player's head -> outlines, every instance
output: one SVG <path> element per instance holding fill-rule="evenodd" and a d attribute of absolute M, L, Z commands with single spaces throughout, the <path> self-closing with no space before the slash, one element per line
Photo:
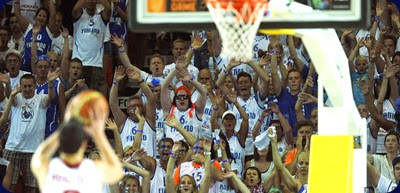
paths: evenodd
<path fill-rule="evenodd" d="M 47 25 L 48 20 L 50 13 L 49 15 L 49 10 L 45 9 L 47 8 L 41 7 L 36 11 L 35 18 L 35 20 L 38 25 L 39 23 L 39 26 L 44 27 Z"/>
<path fill-rule="evenodd" d="M 177 107 L 179 111 L 185 111 L 192 106 L 191 97 L 191 91 L 185 86 L 180 86 L 175 90 L 175 94 L 173 100 L 173 105 Z"/>
<path fill-rule="evenodd" d="M 397 152 L 399 149 L 400 138 L 398 133 L 396 131 L 392 130 L 390 130 L 386 135 L 384 139 L 384 146 L 387 152 Z"/>
<path fill-rule="evenodd" d="M 55 20 L 56 27 L 57 29 L 61 29 L 61 28 L 63 25 L 63 14 L 59 11 L 57 11 L 56 16 L 56 22 Z"/>
<path fill-rule="evenodd" d="M 165 66 L 164 61 L 161 55 L 157 54 L 155 54 L 151 56 L 150 61 L 150 70 L 153 76 L 157 76 L 158 77 L 163 75 L 163 71 Z"/>
<path fill-rule="evenodd" d="M 170 153 L 174 144 L 174 143 L 173 139 L 169 138 L 163 138 L 159 141 L 158 146 L 158 152 L 160 156 L 160 160 L 165 161 L 167 161 L 169 159 Z"/>
<path fill-rule="evenodd" d="M 197 189 L 196 182 L 192 176 L 188 174 L 186 174 L 182 176 L 181 175 L 179 183 L 177 187 L 177 193 L 197 193 L 198 191 Z"/>
<path fill-rule="evenodd" d="M 9 28 L 10 27 L 4 26 L 0 26 L 0 41 L 2 42 L 2 46 L 7 46 L 8 43 L 11 38 L 11 32 Z"/>
<path fill-rule="evenodd" d="M 19 33 L 21 30 L 18 20 L 18 19 L 15 14 L 16 13 L 12 13 L 12 15 L 11 13 L 8 21 L 9 27 L 13 34 L 14 33 Z"/>
<path fill-rule="evenodd" d="M 144 105 L 142 99 L 140 95 L 136 94 L 128 98 L 128 101 L 127 112 L 129 116 L 133 121 L 138 122 L 139 119 L 136 116 L 135 112 L 136 108 L 139 108 L 139 113 L 142 115 L 144 115 L 145 111 Z"/>
<path fill-rule="evenodd" d="M 36 85 L 36 81 L 35 77 L 31 74 L 26 74 L 22 76 L 20 80 L 20 86 L 21 92 L 24 98 L 28 99 L 32 98 L 35 94 Z"/>
<path fill-rule="evenodd" d="M 83 128 L 84 126 L 81 122 L 74 118 L 71 119 L 67 121 L 65 121 L 61 124 L 59 128 L 60 132 L 59 140 L 60 142 L 60 146 L 59 148 L 60 152 L 67 154 L 74 154 L 78 152 L 78 151 L 82 151 L 82 153 L 85 151 L 88 138 L 88 136 L 84 130 Z"/>
<path fill-rule="evenodd" d="M 70 66 L 68 70 L 69 76 L 69 78 L 72 78 L 72 80 L 76 80 L 80 78 L 82 73 L 83 65 L 81 60 L 77 58 L 72 58 L 70 62 Z"/>
<path fill-rule="evenodd" d="M 242 98 L 246 98 L 250 97 L 251 93 L 252 83 L 252 79 L 251 75 L 247 73 L 242 71 L 237 76 L 238 89 L 239 94 Z"/>
<path fill-rule="evenodd" d="M 177 39 L 173 42 L 172 51 L 173 55 L 175 60 L 180 56 L 184 55 L 186 51 L 186 48 L 185 41 L 181 39 Z"/>
<path fill-rule="evenodd" d="M 126 174 L 120 184 L 121 192 L 136 193 L 140 193 L 141 191 L 140 183 L 139 179 L 136 176 L 128 174 L 127 175 Z"/>
<path fill-rule="evenodd" d="M 263 149 L 260 150 L 256 147 L 254 147 L 254 160 L 258 161 L 262 159 L 263 159 L 270 162 L 272 161 L 272 152 L 271 143 Z"/>
<path fill-rule="evenodd" d="M 289 87 L 291 91 L 300 91 L 301 85 L 303 81 L 301 74 L 301 73 L 298 69 L 292 68 L 292 69 L 288 71 L 288 87 Z"/>
<path fill-rule="evenodd" d="M 150 86 L 151 89 L 155 98 L 157 104 L 158 102 L 160 105 L 161 101 L 160 99 L 161 95 L 161 88 L 160 81 L 157 79 L 158 80 L 156 85 L 155 83 L 154 85 L 153 81 L 154 83 L 154 79 L 153 79 L 152 84 Z"/>
<path fill-rule="evenodd" d="M 253 167 L 249 167 L 244 171 L 244 175 L 243 180 L 245 184 L 249 187 L 253 187 L 260 184 L 261 182 L 261 174 L 260 170 L 256 167 L 252 166 Z"/>
<path fill-rule="evenodd" d="M 398 66 L 400 66 L 400 51 L 396 51 L 398 52 L 395 52 L 392 58 L 392 64 Z M 396 77 L 400 77 L 400 72 L 397 72 L 396 75 Z"/>

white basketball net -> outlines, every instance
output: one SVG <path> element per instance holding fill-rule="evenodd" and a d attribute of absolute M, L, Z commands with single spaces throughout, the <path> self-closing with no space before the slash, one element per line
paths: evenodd
<path fill-rule="evenodd" d="M 253 42 L 260 24 L 262 18 L 267 8 L 267 2 L 259 2 L 255 4 L 254 10 L 251 10 L 251 7 L 248 2 L 245 2 L 239 13 L 234 7 L 232 1 L 229 1 L 226 9 L 222 8 L 219 2 L 214 1 L 213 3 L 207 2 L 207 4 L 210 14 L 218 29 L 222 42 L 222 48 L 221 57 L 225 58 L 234 59 L 238 61 L 248 61 L 252 59 L 253 46 Z M 244 18 L 248 18 L 246 22 Z M 214 8 L 213 4 L 216 6 Z"/>

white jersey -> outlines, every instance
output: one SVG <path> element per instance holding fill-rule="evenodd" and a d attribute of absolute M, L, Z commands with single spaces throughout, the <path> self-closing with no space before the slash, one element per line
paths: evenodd
<path fill-rule="evenodd" d="M 141 148 L 142 148 L 146 151 L 149 156 L 154 157 L 155 155 L 155 134 L 156 136 L 155 131 L 148 123 L 146 119 L 144 126 L 142 136 Z M 121 130 L 120 135 L 122 143 L 123 148 L 127 147 L 128 145 L 132 145 L 139 125 L 140 124 L 133 121 L 128 117 L 125 121 Z"/>
<path fill-rule="evenodd" d="M 211 120 L 211 115 L 213 111 L 212 103 L 208 95 L 206 101 L 206 102 L 202 118 L 201 130 L 199 134 L 199 138 L 211 139 L 212 138 L 211 123 L 210 118 Z M 199 93 L 196 89 L 194 92 L 193 90 L 192 96 L 191 98 L 193 102 L 196 102 L 199 96 Z"/>
<path fill-rule="evenodd" d="M 394 191 L 396 189 L 397 185 L 395 182 L 393 182 L 382 175 L 381 174 L 379 181 L 378 180 L 378 185 L 375 190 L 375 193 L 388 193 Z"/>
<path fill-rule="evenodd" d="M 30 73 L 25 71 L 20 70 L 18 75 L 17 76 L 17 77 L 12 78 L 10 77 L 10 85 L 12 90 L 16 88 L 16 87 L 20 85 L 20 79 L 23 75 L 28 74 Z M 9 77 L 10 75 L 8 72 Z"/>
<path fill-rule="evenodd" d="M 165 126 L 164 117 L 162 109 L 157 109 L 156 107 L 156 118 L 155 116 L 156 122 L 156 145 L 163 137 L 164 139 L 165 133 Z"/>
<path fill-rule="evenodd" d="M 185 162 L 180 165 L 180 171 L 179 176 L 182 177 L 182 176 L 187 174 L 192 176 L 194 179 L 196 183 L 197 189 L 200 190 L 200 186 L 203 179 L 205 170 L 203 166 L 201 166 L 197 168 L 193 165 L 193 162 Z M 216 190 L 216 183 L 213 182 L 210 184 L 209 193 L 214 193 Z M 213 164 L 213 161 L 210 162 L 212 162 L 211 164 Z M 212 165 L 210 166 L 213 167 Z"/>
<path fill-rule="evenodd" d="M 395 122 L 396 124 L 396 121 L 394 117 L 395 113 L 395 109 L 393 105 L 390 101 L 391 100 L 386 99 L 383 104 L 383 109 L 382 113 L 383 117 L 389 121 Z M 377 137 L 377 146 L 376 153 L 381 154 L 386 152 L 384 145 L 384 139 L 386 135 L 388 132 L 382 128 L 379 128 L 378 134 Z"/>
<path fill-rule="evenodd" d="M 88 193 L 102 193 L 103 184 L 102 180 L 103 178 L 103 174 L 101 170 L 97 167 L 93 161 L 89 159 L 85 159 L 76 167 L 71 167 L 66 165 L 60 158 L 56 157 L 50 161 L 47 175 L 45 183 L 42 192 L 45 193 L 66 193 L 71 192 Z"/>
<path fill-rule="evenodd" d="M 175 106 L 172 106 L 170 111 L 170 115 L 174 115 L 178 120 L 185 130 L 186 130 L 190 133 L 196 138 L 198 139 L 199 138 L 199 134 L 201 127 L 202 119 L 197 116 L 196 111 L 193 104 L 193 107 L 190 108 L 183 112 L 179 111 Z M 183 136 L 174 128 L 168 127 L 170 126 L 165 125 L 165 133 L 166 137 L 172 138 L 174 141 L 183 140 L 184 140 Z"/>
<path fill-rule="evenodd" d="M 84 66 L 103 67 L 103 56 L 104 48 L 103 44 L 105 36 L 107 30 L 107 22 L 103 20 L 103 19 L 99 10 L 91 17 L 84 8 L 81 15 L 78 20 L 73 23 L 74 31 L 74 43 L 72 55 L 72 58 L 79 58 L 82 62 Z"/>
<path fill-rule="evenodd" d="M 34 153 L 38 146 L 44 139 L 44 135 L 46 124 L 46 117 L 47 107 L 45 107 L 45 101 L 48 95 L 40 94 L 35 94 L 32 98 L 28 99 L 24 98 L 20 92 L 15 97 L 17 106 L 11 108 L 11 122 L 10 133 L 6 145 L 5 149 L 12 151 L 27 153 Z"/>
<path fill-rule="evenodd" d="M 51 46 L 51 50 L 57 53 L 58 55 L 62 56 L 63 54 L 63 47 L 65 42 L 64 41 L 64 37 L 61 35 L 57 36 L 59 37 L 53 37 L 52 45 Z M 68 46 L 71 51 L 73 47 L 73 37 L 69 35 L 68 38 Z"/>
<path fill-rule="evenodd" d="M 236 132 L 228 141 L 230 149 L 232 155 L 235 160 L 231 162 L 231 165 L 235 165 L 235 168 L 237 168 L 237 174 L 241 179 L 244 167 L 245 155 L 246 155 L 245 148 L 241 146 L 237 135 Z"/>
<path fill-rule="evenodd" d="M 159 159 L 156 159 L 156 166 L 153 177 L 150 182 L 151 185 L 150 190 L 151 193 L 164 193 L 166 192 L 165 187 L 166 189 L 166 172 L 162 167 Z"/>
<path fill-rule="evenodd" d="M 197 80 L 198 75 L 199 71 L 195 66 L 191 65 L 190 64 L 187 68 L 187 69 L 189 73 L 192 77 L 193 79 Z M 174 70 L 176 65 L 175 63 L 172 63 L 166 66 L 165 67 L 163 71 L 164 77 L 167 77 L 168 74 Z M 172 79 L 172 84 L 176 85 L 176 87 L 178 87 L 182 85 L 181 81 L 179 81 L 175 76 L 173 80 Z"/>
<path fill-rule="evenodd" d="M 248 115 L 249 119 L 249 131 L 248 136 L 246 140 L 246 155 L 250 155 L 254 154 L 253 138 L 252 134 L 252 130 L 254 126 L 260 115 L 264 109 L 265 101 L 261 100 L 260 96 L 258 91 L 257 95 L 252 95 L 246 100 L 242 99 L 239 95 L 237 98 L 238 103 L 241 105 L 244 110 Z M 236 124 L 240 126 L 239 127 L 235 127 L 237 133 L 239 131 L 242 118 L 238 110 L 235 106 L 234 106 L 232 110 L 235 114 L 236 118 Z"/>
<path fill-rule="evenodd" d="M 264 51 L 268 51 L 269 39 L 267 35 L 256 35 L 255 39 L 254 37 L 253 50 L 253 59 L 258 60 L 259 60 L 258 52 L 260 49 Z"/>
<path fill-rule="evenodd" d="M 24 44 L 24 37 L 23 35 L 17 40 L 13 37 L 15 36 L 11 36 L 11 38 L 8 43 L 7 46 L 10 48 L 12 48 L 16 50 L 21 54 L 23 52 Z"/>
<path fill-rule="evenodd" d="M 282 138 L 281 141 L 277 142 L 277 146 L 279 154 L 282 156 L 282 153 L 283 155 L 285 149 L 287 145 L 285 138 Z"/>
<path fill-rule="evenodd" d="M 157 79 L 160 80 L 160 84 L 164 79 L 164 77 L 156 77 L 151 74 L 147 73 L 148 72 L 141 71 L 141 78 L 146 82 L 151 83 L 153 79 Z"/>
<path fill-rule="evenodd" d="M 372 154 L 376 154 L 377 148 L 377 139 L 372 136 L 370 123 L 371 121 L 371 117 L 368 117 L 367 120 L 367 153 Z"/>

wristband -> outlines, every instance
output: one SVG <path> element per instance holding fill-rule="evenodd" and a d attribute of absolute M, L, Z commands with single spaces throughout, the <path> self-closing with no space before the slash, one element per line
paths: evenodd
<path fill-rule="evenodd" d="M 118 82 L 114 81 L 111 83 L 114 85 L 118 85 Z"/>
<path fill-rule="evenodd" d="M 269 50 L 268 53 L 273 54 L 277 54 L 279 52 L 276 50 Z"/>
<path fill-rule="evenodd" d="M 126 50 L 124 48 L 123 50 L 119 50 L 119 52 L 120 54 L 125 52 Z"/>
<path fill-rule="evenodd" d="M 230 73 L 224 69 L 223 68 L 223 72 L 227 75 L 230 75 Z"/>
<path fill-rule="evenodd" d="M 258 118 L 258 122 L 263 123 L 263 120 L 259 119 Z"/>
<path fill-rule="evenodd" d="M 170 157 L 176 158 L 177 156 L 178 155 L 172 152 L 169 153 Z"/>
<path fill-rule="evenodd" d="M 225 160 L 220 161 L 222 162 L 220 163 L 225 163 L 231 161 L 231 159 L 229 158 Z"/>
<path fill-rule="evenodd" d="M 210 156 L 211 154 L 211 152 L 209 151 L 205 152 L 204 153 L 205 156 Z"/>
<path fill-rule="evenodd" d="M 143 130 L 135 130 L 136 133 L 143 133 Z"/>
<path fill-rule="evenodd" d="M 380 21 L 380 16 L 375 16 L 374 19 L 377 23 L 378 22 Z"/>
<path fill-rule="evenodd" d="M 190 80 L 187 82 L 191 83 L 193 80 L 193 78 L 194 80 L 193 75 Z"/>
<path fill-rule="evenodd" d="M 130 160 L 131 162 L 135 162 L 135 161 L 132 156 L 130 156 Z"/>
<path fill-rule="evenodd" d="M 191 46 L 193 45 L 190 45 L 190 49 L 193 51 L 195 51 L 195 49 Z"/>
<path fill-rule="evenodd" d="M 138 82 L 138 86 L 139 85 L 144 82 L 144 79 L 142 79 L 142 80 Z"/>
<path fill-rule="evenodd" d="M 218 106 L 217 108 L 213 108 L 214 111 L 218 111 L 219 110 Z"/>

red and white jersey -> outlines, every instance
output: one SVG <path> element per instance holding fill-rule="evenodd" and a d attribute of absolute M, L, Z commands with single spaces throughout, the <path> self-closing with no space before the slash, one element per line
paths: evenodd
<path fill-rule="evenodd" d="M 66 165 L 60 158 L 56 157 L 51 160 L 49 165 L 48 172 L 44 186 L 41 193 L 102 193 L 103 184 L 102 180 L 103 178 L 103 174 L 101 170 L 97 167 L 93 161 L 88 159 L 84 159 L 77 167 L 71 167 Z"/>
<path fill-rule="evenodd" d="M 149 156 L 154 157 L 155 155 L 156 137 L 156 133 L 154 129 L 148 124 L 147 119 L 144 125 L 142 136 L 141 148 L 142 148 L 146 151 Z M 121 139 L 123 148 L 127 147 L 128 145 L 132 145 L 137 131 L 140 124 L 133 121 L 128 117 L 125 121 L 120 134 Z"/>
<path fill-rule="evenodd" d="M 151 183 L 150 192 L 153 193 L 165 193 L 166 191 L 166 172 L 162 167 L 159 159 L 156 159 L 156 168 L 154 172 L 154 174 L 150 182 Z"/>
<path fill-rule="evenodd" d="M 174 115 L 183 127 L 183 128 L 189 132 L 195 137 L 198 139 L 200 130 L 201 129 L 202 119 L 197 116 L 196 111 L 194 105 L 193 106 L 185 111 L 182 112 L 178 110 L 175 106 L 172 106 L 170 111 L 170 115 Z M 166 137 L 172 138 L 174 141 L 183 140 L 184 140 L 183 136 L 174 128 L 169 127 L 165 123 L 165 133 Z"/>

